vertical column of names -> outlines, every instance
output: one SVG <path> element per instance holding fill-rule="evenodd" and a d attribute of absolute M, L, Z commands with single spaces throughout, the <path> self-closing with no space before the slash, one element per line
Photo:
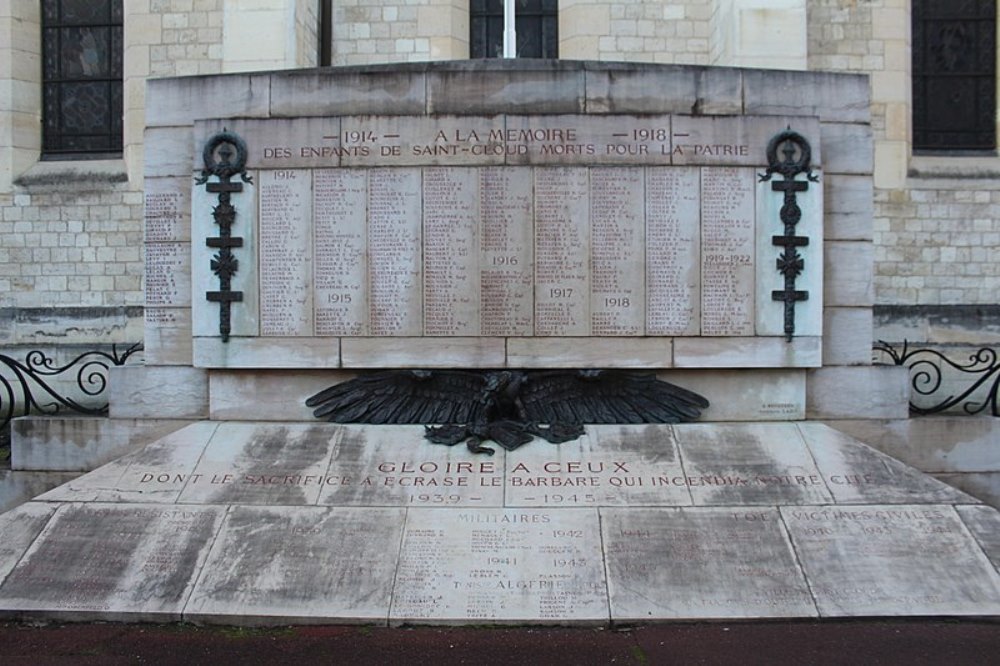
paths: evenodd
<path fill-rule="evenodd" d="M 364 170 L 350 169 L 317 169 L 313 173 L 315 320 L 316 335 L 357 336 L 368 335 L 368 303 L 366 286 L 366 224 L 367 178 Z"/>
<path fill-rule="evenodd" d="M 260 256 L 259 262 L 261 335 L 266 336 L 305 336 L 313 334 L 313 303 L 311 237 L 309 231 L 311 220 L 311 174 L 307 169 L 260 171 L 260 214 L 259 218 Z"/>
<path fill-rule="evenodd" d="M 368 179 L 368 265 L 370 334 L 374 336 L 418 336 L 422 334 L 421 261 L 421 173 L 419 168 L 382 168 L 369 170 Z"/>
<path fill-rule="evenodd" d="M 590 264 L 591 326 L 590 334 L 596 336 L 635 336 L 644 334 L 645 277 L 641 270 L 636 270 L 643 262 L 644 243 L 644 192 L 643 172 L 641 168 L 598 168 L 590 170 L 591 250 Z"/>
<path fill-rule="evenodd" d="M 651 167 L 646 170 L 646 262 L 647 316 L 646 335 L 697 336 L 700 330 L 700 177 L 699 167 Z"/>
<path fill-rule="evenodd" d="M 701 273 L 702 277 L 702 303 L 701 334 L 707 336 L 754 335 L 755 255 L 755 228 L 754 169 L 726 167 L 701 167 L 702 233 Z"/>
<path fill-rule="evenodd" d="M 431 167 L 423 170 L 423 264 L 424 334 L 446 336 L 479 336 L 479 225 L 478 174 L 475 168 L 457 168 Z"/>
<path fill-rule="evenodd" d="M 485 167 L 479 169 L 481 238 L 481 334 L 487 336 L 530 336 L 533 331 L 533 231 L 532 170 L 527 167 Z"/>
<path fill-rule="evenodd" d="M 590 334 L 589 289 L 589 261 L 590 257 L 588 168 L 582 167 L 535 168 L 535 336 L 586 336 Z"/>

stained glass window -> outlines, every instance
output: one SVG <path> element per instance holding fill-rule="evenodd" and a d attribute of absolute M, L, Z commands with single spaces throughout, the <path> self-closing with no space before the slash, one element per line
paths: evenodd
<path fill-rule="evenodd" d="M 913 125 L 913 147 L 916 152 L 951 152 L 992 150 L 996 148 L 996 0 L 912 0 Z"/>
<path fill-rule="evenodd" d="M 514 0 L 515 9 L 516 55 L 523 58 L 558 58 L 558 33 L 557 0 Z M 504 29 L 503 0 L 471 0 L 470 11 L 470 54 L 472 58 L 494 58 L 503 56 L 503 33 Z"/>
<path fill-rule="evenodd" d="M 43 0 L 42 30 L 43 70 L 43 153 L 45 157 L 93 157 L 122 152 L 122 0 Z"/>

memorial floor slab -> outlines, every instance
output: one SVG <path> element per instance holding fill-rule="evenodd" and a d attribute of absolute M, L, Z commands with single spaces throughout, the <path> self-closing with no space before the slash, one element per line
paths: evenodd
<path fill-rule="evenodd" d="M 0 516 L 0 616 L 63 620 L 174 621 L 256 625 L 300 623 L 457 624 L 599 624 L 673 620 L 891 616 L 1000 616 L 1000 512 L 824 425 L 809 423 L 642 425 L 590 425 L 582 438 L 556 446 L 540 441 L 489 456 L 426 442 L 422 426 L 376 426 L 305 423 L 198 422 Z"/>

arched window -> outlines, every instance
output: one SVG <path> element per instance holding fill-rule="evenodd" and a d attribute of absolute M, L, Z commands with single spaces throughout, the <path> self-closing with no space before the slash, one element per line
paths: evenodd
<path fill-rule="evenodd" d="M 43 156 L 48 158 L 71 157 L 100 157 L 120 153 L 122 149 L 122 0 L 44 0 L 42 4 L 43 106 Z"/>

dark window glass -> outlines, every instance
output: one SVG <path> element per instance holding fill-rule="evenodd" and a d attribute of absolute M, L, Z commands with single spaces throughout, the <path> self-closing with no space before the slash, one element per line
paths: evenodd
<path fill-rule="evenodd" d="M 43 0 L 43 152 L 46 157 L 92 156 L 122 152 L 122 0 Z"/>
<path fill-rule="evenodd" d="M 950 151 L 954 152 L 994 150 L 996 146 L 996 0 L 912 0 L 913 132 L 914 150 L 921 152 Z"/>
<path fill-rule="evenodd" d="M 527 58 L 558 58 L 558 33 L 557 0 L 515 0 L 516 56 Z M 503 56 L 503 31 L 504 27 L 503 0 L 470 0 L 470 54 L 472 58 L 494 58 Z"/>

